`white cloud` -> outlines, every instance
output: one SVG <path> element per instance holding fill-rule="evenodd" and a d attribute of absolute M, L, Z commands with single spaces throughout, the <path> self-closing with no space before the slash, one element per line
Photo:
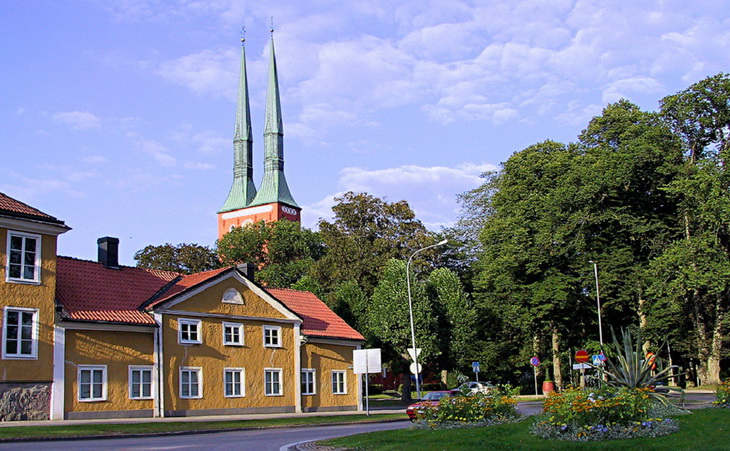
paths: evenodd
<path fill-rule="evenodd" d="M 139 137 L 137 137 L 134 142 L 138 149 L 143 153 L 150 157 L 162 166 L 167 167 L 174 167 L 177 163 L 177 159 L 171 155 L 169 149 L 160 143 L 154 140 L 146 139 Z"/>
<path fill-rule="evenodd" d="M 158 75 L 181 85 L 186 86 L 197 93 L 213 93 L 233 98 L 236 92 L 240 54 L 234 49 L 215 50 L 205 49 L 200 52 L 184 56 L 174 60 L 161 63 L 156 71 Z"/>
<path fill-rule="evenodd" d="M 232 148 L 232 138 L 224 138 L 219 136 L 214 132 L 209 130 L 194 134 L 191 139 L 192 142 L 198 146 L 197 151 L 204 154 L 209 154 L 218 153 Z"/>
<path fill-rule="evenodd" d="M 89 112 L 75 111 L 69 112 L 60 112 L 54 113 L 51 117 L 54 122 L 61 123 L 67 125 L 74 130 L 80 130 L 97 129 L 101 127 L 101 120 L 95 115 Z"/>

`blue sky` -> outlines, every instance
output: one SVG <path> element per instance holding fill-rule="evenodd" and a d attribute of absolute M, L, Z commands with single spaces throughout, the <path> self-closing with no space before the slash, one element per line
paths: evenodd
<path fill-rule="evenodd" d="M 216 236 L 216 211 L 226 199 L 232 178 L 232 147 L 241 27 L 246 26 L 246 44 L 254 141 L 254 178 L 259 184 L 263 163 L 262 141 L 270 19 L 273 15 L 284 121 L 286 175 L 294 198 L 303 208 L 303 225 L 314 229 L 319 218 L 330 218 L 333 197 L 350 190 L 367 192 L 390 201 L 407 200 L 429 229 L 452 225 L 459 213 L 456 195 L 479 185 L 481 172 L 496 168 L 513 153 L 546 138 L 569 143 L 606 104 L 626 97 L 648 111 L 657 109 L 659 99 L 730 67 L 730 5 L 723 1 L 547 0 L 522 1 L 396 0 L 247 1 L 243 0 L 3 0 L 0 4 L 0 67 L 0 191 L 64 220 L 74 229 L 59 238 L 59 254 L 95 260 L 97 237 L 119 236 L 122 263 L 133 264 L 132 254 L 146 245 L 185 242 L 213 246 Z"/>

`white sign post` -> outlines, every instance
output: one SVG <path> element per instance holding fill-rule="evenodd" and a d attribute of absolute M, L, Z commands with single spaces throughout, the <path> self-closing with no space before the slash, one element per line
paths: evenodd
<path fill-rule="evenodd" d="M 381 353 L 381 349 L 377 348 L 372 349 L 358 350 L 353 351 L 353 370 L 355 374 L 364 374 L 365 383 L 366 413 L 369 417 L 369 385 L 368 374 L 377 373 L 382 372 Z"/>

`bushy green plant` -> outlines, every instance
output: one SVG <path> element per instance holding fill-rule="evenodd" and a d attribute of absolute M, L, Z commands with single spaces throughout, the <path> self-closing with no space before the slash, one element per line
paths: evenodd
<path fill-rule="evenodd" d="M 641 343 L 641 334 L 636 335 L 638 339 L 634 340 L 630 331 L 621 329 L 622 337 L 620 342 L 614 332 L 612 344 L 610 342 L 604 373 L 608 379 L 607 384 L 615 388 L 626 388 L 634 390 L 641 389 L 650 389 L 673 377 L 673 370 L 676 366 L 661 368 L 661 361 L 658 357 L 655 362 L 660 366 L 659 370 L 655 371 L 644 355 Z M 663 394 L 651 390 L 646 392 L 650 397 L 663 404 L 668 404 L 667 397 Z M 668 387 L 667 389 L 684 392 L 680 388 Z"/>
<path fill-rule="evenodd" d="M 418 410 L 416 426 L 432 428 L 445 428 L 471 426 L 478 426 L 511 421 L 520 417 L 516 410 L 515 390 L 510 386 L 502 386 L 493 388 L 488 394 L 466 392 L 456 396 L 442 398 L 437 405 L 423 407 Z"/>
<path fill-rule="evenodd" d="M 716 396 L 716 400 L 712 403 L 717 406 L 723 408 L 730 408 L 730 380 L 726 380 L 720 384 L 715 392 Z"/>

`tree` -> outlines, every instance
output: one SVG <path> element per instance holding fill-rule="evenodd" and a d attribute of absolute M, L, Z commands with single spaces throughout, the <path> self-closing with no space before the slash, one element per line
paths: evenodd
<path fill-rule="evenodd" d="M 410 381 L 407 358 L 407 349 L 412 347 L 406 274 L 406 261 L 391 259 L 387 263 L 366 309 L 366 329 L 368 334 L 380 342 L 386 359 L 390 361 L 393 371 L 404 373 L 403 390 L 403 400 L 410 400 Z M 419 359 L 420 364 L 432 361 L 440 354 L 437 339 L 437 325 L 433 306 L 422 283 L 418 283 L 412 274 L 411 295 L 413 310 L 413 316 L 417 347 L 422 349 Z"/>
<path fill-rule="evenodd" d="M 166 244 L 157 246 L 149 245 L 134 254 L 134 258 L 137 262 L 136 267 L 162 270 L 176 272 L 186 274 L 190 274 L 210 270 L 220 267 L 220 263 L 216 254 L 212 249 L 192 243 L 193 244 L 182 243 L 175 245 L 166 242 Z"/>
<path fill-rule="evenodd" d="M 416 217 L 406 201 L 391 203 L 364 193 L 349 192 L 335 199 L 338 203 L 332 208 L 335 214 L 332 222 L 321 220 L 319 224 L 319 233 L 328 251 L 321 259 L 314 264 L 311 274 L 330 292 L 340 283 L 355 280 L 367 295 L 371 294 L 378 281 L 380 272 L 390 258 L 406 259 L 410 253 L 433 241 L 432 235 Z M 420 259 L 414 264 L 423 268 L 425 259 Z"/>
<path fill-rule="evenodd" d="M 478 313 L 473 303 L 468 295 L 464 290 L 462 283 L 456 273 L 447 268 L 438 268 L 429 275 L 427 289 L 439 321 L 442 368 L 448 370 L 457 369 L 463 371 L 475 359 L 475 351 L 480 348 L 477 331 Z"/>
<path fill-rule="evenodd" d="M 730 76 L 721 73 L 705 79 L 674 95 L 665 97 L 661 102 L 661 115 L 681 139 L 687 159 L 683 174 L 675 180 L 667 190 L 674 196 L 679 205 L 678 224 L 683 230 L 683 237 L 673 242 L 656 262 L 653 290 L 659 299 L 674 304 L 676 309 L 686 313 L 692 324 L 692 348 L 699 361 L 699 375 L 703 384 L 716 384 L 720 382 L 720 362 L 727 348 L 727 313 L 730 306 L 730 284 L 726 276 L 730 267 L 730 225 L 727 218 L 730 214 L 730 176 L 726 163 L 730 145 Z"/>
<path fill-rule="evenodd" d="M 217 241 L 217 247 L 221 260 L 224 264 L 231 265 L 242 263 L 254 263 L 257 267 L 256 280 L 270 286 L 288 288 L 308 274 L 313 263 L 323 255 L 325 249 L 317 233 L 302 227 L 298 223 L 282 220 L 271 223 L 267 223 L 263 221 L 244 227 L 237 227 Z"/>

